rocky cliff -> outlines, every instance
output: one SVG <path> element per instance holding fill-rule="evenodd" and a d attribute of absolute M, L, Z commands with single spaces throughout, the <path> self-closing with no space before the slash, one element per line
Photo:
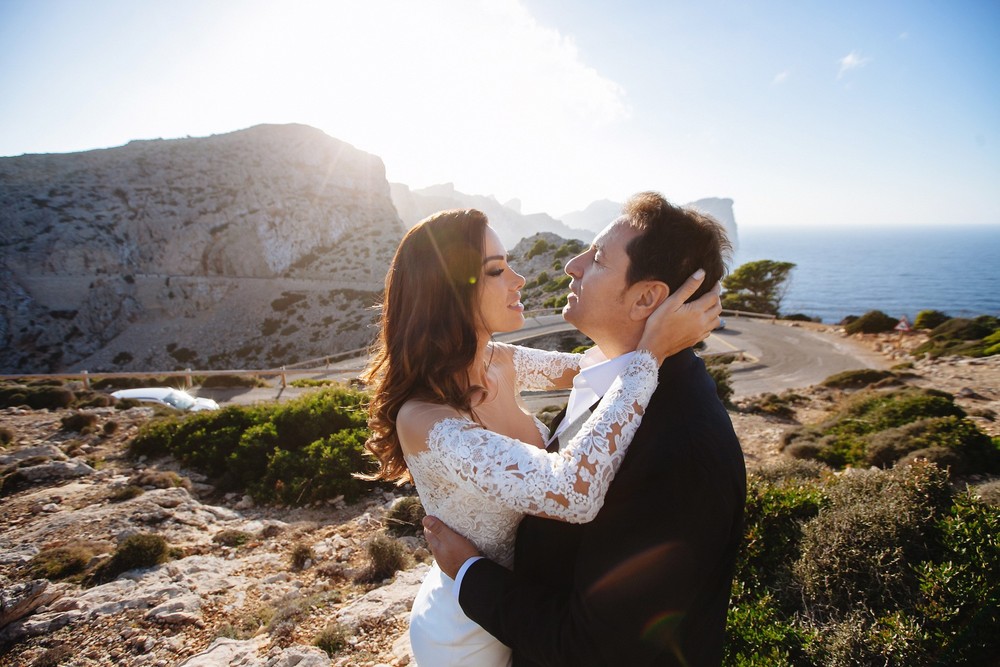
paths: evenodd
<path fill-rule="evenodd" d="M 593 231 L 567 225 L 545 213 L 521 214 L 518 199 L 503 204 L 491 196 L 469 195 L 458 191 L 449 183 L 411 191 L 406 185 L 393 183 L 390 188 L 393 201 L 406 227 L 411 227 L 425 217 L 441 210 L 459 208 L 475 208 L 484 212 L 488 216 L 491 226 L 495 229 L 508 250 L 514 247 L 521 239 L 540 232 L 547 232 L 566 238 L 589 242 L 595 236 Z"/>
<path fill-rule="evenodd" d="M 74 368 L 160 369 L 196 364 L 203 368 L 279 364 L 365 345 L 369 337 L 370 310 L 404 228 L 392 204 L 382 160 L 305 125 L 262 126 L 205 138 L 135 141 L 118 148 L 60 155 L 27 155 L 0 160 L 0 372 L 43 372 Z M 167 351 L 188 350 L 181 358 Z"/>

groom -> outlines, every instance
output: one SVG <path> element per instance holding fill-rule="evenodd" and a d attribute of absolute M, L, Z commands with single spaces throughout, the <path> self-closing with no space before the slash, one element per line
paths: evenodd
<path fill-rule="evenodd" d="M 663 361 L 658 385 L 622 465 L 594 522 L 576 525 L 529 516 L 519 526 L 513 572 L 478 555 L 476 547 L 432 516 L 425 519 L 425 534 L 440 568 L 454 579 L 464 613 L 514 650 L 514 667 L 678 665 L 688 667 L 720 665 L 733 570 L 742 533 L 746 483 L 743 456 L 728 415 L 701 360 L 689 348 Z M 592 339 L 610 361 L 580 372 L 570 396 L 567 418 L 555 430 L 551 449 L 568 440 L 612 381 L 637 344 L 645 324 L 635 301 L 643 286 L 662 283 L 664 295 L 700 267 L 708 274 L 695 298 L 723 277 L 723 254 L 730 246 L 720 225 L 702 215 L 672 206 L 657 193 L 640 193 L 628 201 L 622 215 L 601 232 L 590 248 L 567 264 L 566 271 L 573 279 L 563 317 Z"/>

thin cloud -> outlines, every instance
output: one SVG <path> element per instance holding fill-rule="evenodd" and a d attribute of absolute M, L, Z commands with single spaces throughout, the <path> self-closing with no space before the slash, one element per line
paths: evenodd
<path fill-rule="evenodd" d="M 905 31 L 898 36 L 898 40 L 907 40 L 909 37 L 909 33 Z"/>
<path fill-rule="evenodd" d="M 855 51 L 853 51 L 840 59 L 840 69 L 838 73 L 838 79 L 842 78 L 848 71 L 860 68 L 866 66 L 871 60 L 870 58 L 864 57 L 859 53 Z"/>
<path fill-rule="evenodd" d="M 787 80 L 790 75 L 790 70 L 785 70 L 778 73 L 773 77 L 772 81 L 772 85 L 779 85 L 783 84 Z"/>

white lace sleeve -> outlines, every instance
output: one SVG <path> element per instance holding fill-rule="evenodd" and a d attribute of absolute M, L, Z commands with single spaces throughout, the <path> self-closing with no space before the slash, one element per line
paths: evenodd
<path fill-rule="evenodd" d="M 568 371 L 575 371 L 579 370 L 582 354 L 577 354 L 549 351 L 519 346 L 514 346 L 513 358 L 516 376 L 516 387 L 518 391 L 534 391 L 551 389 L 553 385 L 553 380 L 562 376 Z"/>
<path fill-rule="evenodd" d="M 625 454 L 657 383 L 657 364 L 650 352 L 640 351 L 627 365 L 578 434 L 559 453 L 551 453 L 485 429 L 469 420 L 449 418 L 435 424 L 428 435 L 427 446 L 452 470 L 458 484 L 477 491 L 518 512 L 546 516 L 576 523 L 591 522 L 603 504 L 605 494 Z"/>

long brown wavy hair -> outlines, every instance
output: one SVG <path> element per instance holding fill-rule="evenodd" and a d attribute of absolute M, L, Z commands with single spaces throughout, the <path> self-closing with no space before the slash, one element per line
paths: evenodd
<path fill-rule="evenodd" d="M 371 434 L 365 446 L 379 461 L 379 470 L 366 479 L 393 481 L 401 484 L 411 479 L 398 438 L 396 421 L 399 410 L 406 401 L 415 397 L 468 410 L 477 388 L 469 384 L 467 372 L 474 362 L 477 351 L 477 323 L 479 316 L 479 292 L 477 286 L 482 277 L 485 229 L 488 223 L 487 215 L 475 209 L 442 211 L 422 220 L 405 235 L 396 252 L 386 278 L 379 335 L 374 344 L 370 362 L 360 378 L 374 391 L 369 406 L 369 425 Z"/>

